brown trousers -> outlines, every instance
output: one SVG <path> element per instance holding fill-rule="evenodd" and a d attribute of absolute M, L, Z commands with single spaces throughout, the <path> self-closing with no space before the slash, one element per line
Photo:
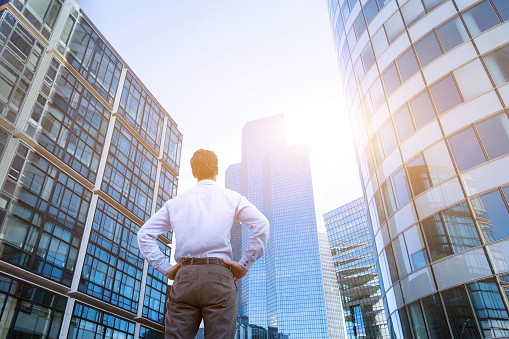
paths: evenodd
<path fill-rule="evenodd" d="M 190 265 L 182 266 L 178 271 L 166 303 L 165 334 L 165 339 L 194 339 L 203 318 L 204 324 L 204 335 L 206 339 L 234 339 L 236 331 L 236 320 L 238 293 L 234 280 L 233 275 L 228 268 L 213 264 L 205 265 Z"/>

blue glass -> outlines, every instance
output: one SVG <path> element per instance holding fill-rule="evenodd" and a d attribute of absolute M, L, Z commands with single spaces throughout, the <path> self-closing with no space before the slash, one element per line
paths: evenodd
<path fill-rule="evenodd" d="M 460 171 L 465 171 L 486 161 L 486 159 L 473 129 L 470 127 L 448 138 L 456 163 Z"/>
<path fill-rule="evenodd" d="M 437 293 L 422 299 L 422 304 L 427 323 L 428 331 L 430 338 L 445 339 L 451 338 L 448 325 L 442 305 L 440 297 Z"/>
<path fill-rule="evenodd" d="M 134 339 L 134 334 L 135 324 L 122 318 L 113 315 L 104 311 L 95 309 L 89 306 L 76 302 L 74 308 L 67 338 L 88 338 L 103 337 L 106 333 L 108 338 L 117 338 Z"/>
<path fill-rule="evenodd" d="M 444 299 L 444 305 L 448 315 L 448 318 L 451 324 L 451 328 L 456 338 L 466 337 L 471 338 L 481 338 L 476 327 L 476 323 L 468 302 L 468 298 L 462 286 L 457 288 L 454 288 L 441 293 Z"/>
<path fill-rule="evenodd" d="M 498 190 L 471 199 L 477 219 L 480 224 L 485 238 L 487 242 L 491 242 L 509 237 L 509 214 L 506 206 Z"/>
<path fill-rule="evenodd" d="M 369 0 L 364 6 L 363 10 L 368 26 L 374 18 L 378 13 L 378 7 L 376 1 L 377 0 Z"/>

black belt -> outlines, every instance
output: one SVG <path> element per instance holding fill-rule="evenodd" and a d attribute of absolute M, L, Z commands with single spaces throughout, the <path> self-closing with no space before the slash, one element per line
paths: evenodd
<path fill-rule="evenodd" d="M 210 258 L 188 258 L 184 260 L 181 264 L 181 266 L 192 265 L 199 265 L 214 264 L 219 265 L 225 267 L 230 270 L 232 270 L 231 269 L 230 265 L 226 264 L 222 261 L 222 259 L 212 257 Z"/>

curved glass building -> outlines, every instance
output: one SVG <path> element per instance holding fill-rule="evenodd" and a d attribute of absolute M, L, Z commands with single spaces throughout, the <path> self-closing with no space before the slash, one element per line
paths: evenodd
<path fill-rule="evenodd" d="M 509 97 L 509 0 L 327 0 L 346 101 L 351 120 L 361 176 L 381 277 L 382 290 L 391 336 L 397 338 L 474 338 L 505 337 L 509 335 L 508 295 L 509 291 L 509 121 L 507 108 Z"/>

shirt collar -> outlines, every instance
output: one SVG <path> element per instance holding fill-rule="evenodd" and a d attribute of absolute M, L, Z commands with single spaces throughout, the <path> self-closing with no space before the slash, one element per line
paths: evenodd
<path fill-rule="evenodd" d="M 197 183 L 196 186 L 207 185 L 217 185 L 216 181 L 207 179 L 203 180 L 202 180 Z"/>

